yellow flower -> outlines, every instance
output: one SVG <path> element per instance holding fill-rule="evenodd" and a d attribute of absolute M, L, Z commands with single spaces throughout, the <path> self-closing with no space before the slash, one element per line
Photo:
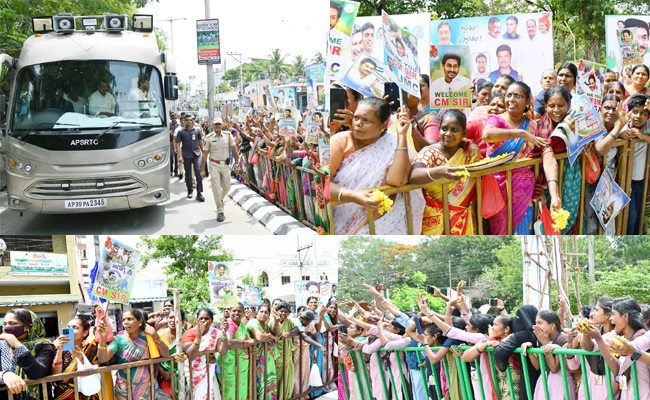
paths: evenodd
<path fill-rule="evenodd" d="M 555 212 L 556 211 L 551 212 L 551 216 L 554 223 L 552 227 L 557 230 L 561 230 L 565 228 L 567 224 L 568 218 L 570 217 L 570 213 L 567 210 L 561 209 L 559 211 Z"/>
<path fill-rule="evenodd" d="M 379 203 L 379 208 L 378 212 L 382 215 L 391 211 L 393 202 L 385 193 L 377 189 L 372 192 L 371 200 L 378 201 Z"/>
<path fill-rule="evenodd" d="M 466 168 L 461 169 L 463 170 L 457 171 L 455 173 L 456 175 L 461 176 L 461 181 L 464 182 L 466 181 L 469 176 L 469 173 Z"/>

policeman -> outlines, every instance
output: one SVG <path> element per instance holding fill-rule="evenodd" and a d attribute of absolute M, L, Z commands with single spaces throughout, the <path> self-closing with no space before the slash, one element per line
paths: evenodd
<path fill-rule="evenodd" d="M 218 213 L 217 221 L 222 223 L 225 219 L 223 201 L 223 196 L 227 195 L 230 189 L 230 170 L 229 166 L 230 162 L 230 148 L 235 160 L 239 160 L 239 153 L 234 139 L 228 131 L 222 131 L 223 122 L 221 118 L 215 118 L 213 122 L 214 131 L 206 136 L 203 147 L 203 167 L 205 167 L 206 162 L 209 154 L 210 160 L 210 166 L 211 186 Z M 204 168 L 200 169 L 202 178 L 204 174 Z M 236 171 L 240 167 L 236 164 Z"/>
<path fill-rule="evenodd" d="M 203 141 L 201 135 L 201 130 L 194 126 L 194 119 L 191 114 L 187 114 L 185 118 L 185 127 L 178 132 L 176 138 L 177 147 L 181 143 L 181 151 L 179 157 L 179 162 L 184 164 L 186 178 L 187 198 L 192 198 L 193 190 L 192 179 L 190 179 L 193 167 L 196 176 L 197 200 L 201 202 L 206 201 L 201 194 L 203 190 L 202 184 L 202 180 L 200 176 L 201 158 L 203 147 Z"/>

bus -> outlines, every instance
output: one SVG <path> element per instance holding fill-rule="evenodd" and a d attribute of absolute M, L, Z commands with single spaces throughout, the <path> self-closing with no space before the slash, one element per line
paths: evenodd
<path fill-rule="evenodd" d="M 177 82 L 170 56 L 166 64 L 167 76 L 163 72 L 164 55 L 159 52 L 153 28 L 153 15 L 135 15 L 131 21 L 127 15 L 108 14 L 92 16 L 74 16 L 70 14 L 59 14 L 53 17 L 33 18 L 34 34 L 25 40 L 18 59 L 0 54 L 3 64 L 14 70 L 15 75 L 8 98 L 6 131 L 3 138 L 3 147 L 6 156 L 8 200 L 10 209 L 38 213 L 79 213 L 135 209 L 164 202 L 170 198 L 169 162 L 170 154 L 169 116 L 165 101 L 177 99 Z"/>

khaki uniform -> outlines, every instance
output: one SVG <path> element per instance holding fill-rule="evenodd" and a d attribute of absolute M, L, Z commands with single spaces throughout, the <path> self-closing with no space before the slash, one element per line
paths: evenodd
<path fill-rule="evenodd" d="M 226 131 L 222 131 L 219 135 L 214 132 L 207 135 L 204 141 L 203 150 L 208 152 L 209 160 L 207 161 L 209 164 L 210 177 L 212 190 L 218 213 L 224 213 L 223 198 L 230 191 L 230 167 L 225 162 L 230 156 L 230 148 L 235 145 L 234 139 L 230 133 Z M 216 163 L 215 160 L 224 163 Z"/>

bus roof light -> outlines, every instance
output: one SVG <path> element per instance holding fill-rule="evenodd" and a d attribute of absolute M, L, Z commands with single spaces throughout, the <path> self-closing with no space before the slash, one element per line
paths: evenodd
<path fill-rule="evenodd" d="M 96 31 L 98 23 L 97 18 L 82 18 L 82 25 L 84 29 L 87 33 L 91 33 Z"/>
<path fill-rule="evenodd" d="M 33 29 L 34 33 L 42 33 L 49 32 L 53 31 L 53 24 L 51 16 L 44 16 L 40 17 L 32 17 L 32 21 Z"/>
<path fill-rule="evenodd" d="M 153 15 L 137 14 L 133 15 L 132 23 L 133 31 L 153 32 Z"/>

